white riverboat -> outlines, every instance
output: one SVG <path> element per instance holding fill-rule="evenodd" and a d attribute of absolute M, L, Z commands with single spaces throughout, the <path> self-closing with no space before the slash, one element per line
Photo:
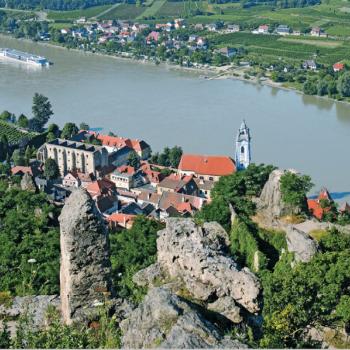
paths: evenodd
<path fill-rule="evenodd" d="M 2 59 L 6 59 L 23 63 L 39 67 L 46 67 L 50 65 L 50 62 L 44 57 L 39 56 L 24 52 L 13 49 L 5 48 L 0 48 L 0 58 Z"/>

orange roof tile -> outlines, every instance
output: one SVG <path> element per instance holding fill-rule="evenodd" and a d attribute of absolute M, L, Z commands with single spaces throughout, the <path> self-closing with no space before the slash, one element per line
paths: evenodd
<path fill-rule="evenodd" d="M 179 166 L 179 170 L 186 171 L 191 171 L 197 174 L 206 175 L 220 176 L 229 175 L 236 171 L 235 163 L 230 157 L 224 156 L 213 156 L 199 155 L 183 154 Z"/>

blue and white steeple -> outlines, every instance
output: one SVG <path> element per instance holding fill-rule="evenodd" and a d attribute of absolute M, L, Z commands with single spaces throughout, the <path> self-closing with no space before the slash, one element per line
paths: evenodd
<path fill-rule="evenodd" d="M 236 166 L 237 170 L 242 170 L 246 169 L 249 165 L 251 161 L 251 151 L 250 142 L 251 140 L 250 131 L 246 124 L 246 123 L 243 119 L 243 121 L 238 132 L 236 140 L 236 151 L 235 156 Z"/>

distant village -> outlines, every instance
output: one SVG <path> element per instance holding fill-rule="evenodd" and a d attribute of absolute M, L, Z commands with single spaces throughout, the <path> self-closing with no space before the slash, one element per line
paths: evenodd
<path fill-rule="evenodd" d="M 223 34 L 236 33 L 242 30 L 238 24 L 225 24 L 222 22 L 216 22 L 208 24 L 196 24 L 188 25 L 184 19 L 177 19 L 164 23 L 157 23 L 153 25 L 121 20 L 111 20 L 91 22 L 85 18 L 81 18 L 76 21 L 74 26 L 60 29 L 58 41 L 64 42 L 68 40 L 74 40 L 80 42 L 79 48 L 83 50 L 95 50 L 104 51 L 103 47 L 106 47 L 108 52 L 108 46 L 118 45 L 117 50 L 122 57 L 132 57 L 147 60 L 156 60 L 158 57 L 150 57 L 146 54 L 140 55 L 133 50 L 130 45 L 144 39 L 147 46 L 168 50 L 180 51 L 186 49 L 191 53 L 198 51 L 209 52 L 214 55 L 221 57 L 221 61 L 217 56 L 216 65 L 224 64 L 235 57 L 239 57 L 242 53 L 240 48 L 227 46 L 212 49 L 207 37 L 210 33 Z M 252 34 L 263 35 L 296 36 L 327 38 L 328 34 L 321 27 L 312 27 L 308 33 L 304 33 L 293 29 L 286 25 L 271 26 L 264 24 L 251 31 Z M 181 61 L 181 65 L 199 67 L 204 66 L 208 68 L 210 66 L 199 60 L 193 62 L 185 55 L 184 59 Z M 314 59 L 303 61 L 302 68 L 309 70 L 315 70 L 319 67 Z M 39 39 L 45 41 L 51 41 L 51 36 L 47 31 L 39 34 Z M 334 64 L 334 72 L 338 72 L 344 69 L 345 65 L 339 61 Z M 193 34 L 186 35 L 175 34 L 182 29 L 192 30 Z"/>
<path fill-rule="evenodd" d="M 211 192 L 216 182 L 222 177 L 245 169 L 251 164 L 251 135 L 247 124 L 243 121 L 237 133 L 234 157 L 191 154 L 182 154 L 177 168 L 150 163 L 152 151 L 149 144 L 142 140 L 106 135 L 88 130 L 81 130 L 70 139 L 55 139 L 44 144 L 37 150 L 37 159 L 30 162 L 29 166 L 13 166 L 10 173 L 21 178 L 30 175 L 40 191 L 45 192 L 56 205 L 62 206 L 73 191 L 80 187 L 85 188 L 91 196 L 110 228 L 118 230 L 131 228 L 136 217 L 142 215 L 161 221 L 169 217 L 191 217 L 211 200 Z M 323 205 L 323 200 L 333 201 L 327 190 L 323 189 L 318 198 L 308 200 L 309 210 L 320 221 L 329 209 Z M 44 167 L 49 159 L 54 160 L 59 170 L 59 176 L 53 180 L 43 176 Z M 350 213 L 350 207 L 347 203 L 339 209 Z"/>

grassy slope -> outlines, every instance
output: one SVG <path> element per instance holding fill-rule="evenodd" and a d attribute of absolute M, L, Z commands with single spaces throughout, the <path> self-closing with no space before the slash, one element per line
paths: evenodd
<path fill-rule="evenodd" d="M 139 14 L 138 19 L 143 18 L 154 16 L 156 15 L 160 8 L 164 5 L 167 0 L 155 0 L 150 7 L 147 7 L 144 12 L 140 15 Z"/>

